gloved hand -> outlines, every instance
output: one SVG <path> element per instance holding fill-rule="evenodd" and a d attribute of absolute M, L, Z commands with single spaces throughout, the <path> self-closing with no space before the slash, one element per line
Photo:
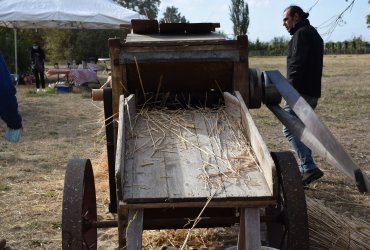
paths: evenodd
<path fill-rule="evenodd" d="M 19 141 L 21 132 L 21 129 L 13 129 L 7 128 L 7 129 L 5 133 L 5 139 L 11 142 L 16 143 Z"/>

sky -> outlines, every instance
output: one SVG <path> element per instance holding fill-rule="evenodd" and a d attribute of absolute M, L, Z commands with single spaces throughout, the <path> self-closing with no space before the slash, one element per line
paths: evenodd
<path fill-rule="evenodd" d="M 255 41 L 258 39 L 263 42 L 269 42 L 275 37 L 284 37 L 289 39 L 290 37 L 282 23 L 282 18 L 284 10 L 287 6 L 294 4 L 300 6 L 306 13 L 311 7 L 309 19 L 312 26 L 317 28 L 325 42 L 351 40 L 355 37 L 361 36 L 363 40 L 370 42 L 370 28 L 367 28 L 366 17 L 370 12 L 370 5 L 367 0 L 356 0 L 354 6 L 345 13 L 339 25 L 331 32 L 330 21 L 334 20 L 336 16 L 343 12 L 352 0 L 303 0 L 299 1 L 275 0 L 247 0 L 249 11 L 250 22 L 247 35 L 250 41 Z M 217 29 L 232 37 L 233 33 L 232 29 L 233 25 L 230 19 L 230 14 L 229 7 L 232 0 L 161 0 L 160 10 L 158 17 L 161 18 L 167 6 L 173 6 L 177 8 L 181 15 L 191 22 L 205 22 L 220 23 L 221 28 Z"/>

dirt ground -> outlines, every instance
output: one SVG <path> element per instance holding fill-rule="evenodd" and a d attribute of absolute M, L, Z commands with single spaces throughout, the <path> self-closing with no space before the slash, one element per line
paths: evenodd
<path fill-rule="evenodd" d="M 88 90 L 78 89 L 73 93 L 56 94 L 52 90 L 44 94 L 36 94 L 34 85 L 28 86 L 18 86 L 17 96 L 24 127 L 21 140 L 18 144 L 7 143 L 2 137 L 5 130 L 4 122 L 0 124 L 0 238 L 5 238 L 9 249 L 61 249 L 61 216 L 65 168 L 69 159 L 80 158 L 92 159 L 96 177 L 98 214 L 99 218 L 109 218 L 113 216 L 108 211 L 107 184 L 105 170 L 105 145 L 102 102 L 92 102 Z M 353 56 L 345 55 L 343 56 L 326 56 L 323 80 L 323 94 L 316 112 L 366 175 L 370 177 L 370 55 Z M 325 173 L 324 177 L 305 190 L 308 197 L 318 199 L 335 212 L 349 218 L 355 217 L 370 224 L 370 197 L 360 194 L 351 180 L 318 157 L 315 157 L 320 167 Z M 281 125 L 265 107 L 252 111 L 252 115 L 270 151 L 280 151 L 291 150 L 282 134 Z M 269 58 L 250 58 L 250 67 L 257 67 L 263 70 L 278 69 L 285 75 L 285 60 L 282 56 Z M 107 230 L 99 230 L 98 249 L 117 249 L 116 228 Z M 170 233 L 152 232 L 144 240 L 149 241 L 163 237 L 162 242 L 167 245 L 169 241 L 165 239 Z M 218 240 L 212 236 L 214 231 L 202 232 L 201 237 L 204 241 L 204 249 L 210 248 L 208 242 Z M 228 236 L 228 230 L 220 229 L 216 234 Z M 158 247 L 146 241 L 149 250 Z M 106 76 L 102 75 L 100 80 L 104 82 Z"/>

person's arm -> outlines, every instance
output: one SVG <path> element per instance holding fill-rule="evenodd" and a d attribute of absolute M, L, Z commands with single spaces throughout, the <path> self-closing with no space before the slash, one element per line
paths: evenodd
<path fill-rule="evenodd" d="M 18 106 L 17 99 L 14 93 L 9 95 L 1 95 L 1 102 L 2 108 L 1 117 L 7 125 L 8 128 L 13 129 L 18 129 L 22 128 L 22 120 L 21 116 L 18 111 Z"/>
<path fill-rule="evenodd" d="M 31 69 L 34 70 L 35 68 L 35 55 L 33 50 L 31 48 Z"/>
<path fill-rule="evenodd" d="M 40 48 L 40 52 L 42 61 L 44 64 L 45 59 L 46 59 L 44 50 Z"/>
<path fill-rule="evenodd" d="M 306 65 L 308 56 L 309 56 L 309 39 L 304 31 L 297 31 L 297 34 L 293 37 L 292 44 L 293 47 L 292 52 L 290 68 L 290 78 L 292 82 L 293 86 L 302 82 L 305 82 L 303 81 L 304 73 L 303 75 L 304 69 Z"/>
<path fill-rule="evenodd" d="M 22 127 L 22 120 L 21 116 L 18 111 L 18 105 L 16 95 L 16 90 L 14 86 L 9 71 L 0 52 L 0 117 L 7 125 L 7 130 L 5 134 L 5 138 L 10 141 L 14 142 L 18 142 L 20 134 L 20 130 Z"/>

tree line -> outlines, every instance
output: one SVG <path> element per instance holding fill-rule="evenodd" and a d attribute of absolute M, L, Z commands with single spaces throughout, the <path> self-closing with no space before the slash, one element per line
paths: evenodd
<path fill-rule="evenodd" d="M 38 43 L 46 52 L 46 61 L 51 64 L 57 63 L 62 64 L 70 63 L 74 60 L 80 64 L 82 60 L 91 61 L 95 61 L 100 57 L 109 57 L 108 46 L 108 39 L 114 37 L 119 37 L 123 40 L 127 34 L 127 30 L 72 30 L 50 29 L 22 29 L 18 31 L 18 64 L 19 72 L 25 72 L 30 71 L 30 49 L 33 43 Z M 160 0 L 113 0 L 123 6 L 145 15 L 150 19 L 155 19 L 161 22 L 183 23 L 190 22 L 179 11 L 175 6 L 168 6 L 165 10 L 162 17 L 158 19 Z M 249 13 L 248 4 L 242 0 L 232 0 L 229 9 L 229 16 L 233 24 L 233 28 L 234 36 L 247 34 L 249 23 Z M 249 52 L 251 56 L 258 55 L 285 55 L 289 42 L 288 38 L 282 37 L 277 37 L 268 42 L 257 41 L 249 41 Z M 370 53 L 370 45 L 360 37 L 355 37 L 351 41 L 335 42 L 329 42 L 325 44 L 325 52 L 329 54 L 356 53 Z M 13 30 L 8 28 L 0 27 L 0 48 L 11 71 L 14 72 L 14 37 Z M 366 21 L 370 24 L 369 15 Z"/>
<path fill-rule="evenodd" d="M 269 42 L 262 42 L 258 39 L 254 42 L 249 40 L 249 56 L 285 56 L 288 48 L 289 39 L 285 37 L 275 37 Z M 355 37 L 351 40 L 339 41 L 335 42 L 329 41 L 324 44 L 324 54 L 370 54 L 370 42 L 365 41 L 360 37 Z"/>

